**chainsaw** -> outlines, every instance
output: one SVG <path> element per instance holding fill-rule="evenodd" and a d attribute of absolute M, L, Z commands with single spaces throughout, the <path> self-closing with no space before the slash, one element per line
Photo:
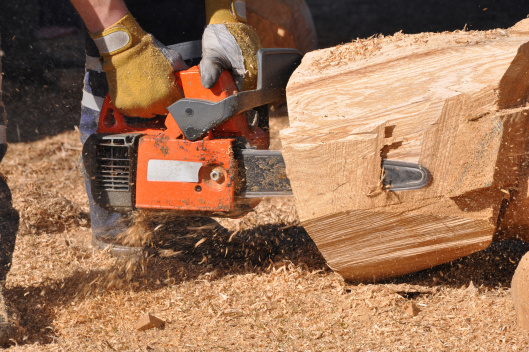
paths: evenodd
<path fill-rule="evenodd" d="M 111 211 L 126 212 L 137 209 L 168 210 L 185 215 L 228 217 L 240 217 L 253 210 L 262 198 L 293 195 L 280 151 L 269 150 L 269 106 L 286 102 L 285 90 L 289 78 L 301 61 L 302 54 L 294 49 L 262 49 L 257 53 L 258 69 L 257 89 L 239 92 L 229 72 L 222 73 L 215 87 L 207 89 L 202 86 L 198 66 L 175 73 L 176 81 L 185 97 L 168 107 L 168 115 L 149 119 L 124 117 L 113 105 L 109 97 L 105 98 L 101 112 L 97 131 L 88 138 L 83 148 L 83 162 L 89 176 L 92 196 L 98 205 Z M 421 188 L 427 185 L 430 179 L 429 171 L 417 164 L 383 160 L 381 177 L 385 188 L 395 191 Z M 193 41 L 177 48 L 185 59 L 192 60 L 200 55 L 200 45 Z"/>

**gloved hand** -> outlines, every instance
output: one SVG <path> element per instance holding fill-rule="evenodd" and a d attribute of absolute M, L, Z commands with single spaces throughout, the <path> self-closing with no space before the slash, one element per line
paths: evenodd
<path fill-rule="evenodd" d="M 129 12 L 118 22 L 99 33 L 91 35 L 100 52 L 103 70 L 106 72 L 110 97 L 115 107 L 126 116 L 137 117 L 150 117 L 167 114 L 166 108 L 182 97 L 182 93 L 176 84 L 173 72 L 183 70 L 188 68 L 179 53 L 166 47 L 149 34 L 143 31 Z"/>
<path fill-rule="evenodd" d="M 261 47 L 260 41 L 255 31 L 246 23 L 246 11 L 245 2 L 241 0 L 206 0 L 206 13 L 208 25 L 204 32 L 202 40 L 202 58 L 199 68 L 203 86 L 210 89 L 215 85 L 223 70 L 230 71 L 239 90 L 248 90 L 256 88 L 257 80 L 257 62 L 256 53 Z"/>

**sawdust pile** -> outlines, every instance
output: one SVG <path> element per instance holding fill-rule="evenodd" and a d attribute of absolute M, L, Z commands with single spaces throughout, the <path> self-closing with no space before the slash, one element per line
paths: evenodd
<path fill-rule="evenodd" d="M 170 257 L 192 255 L 200 258 L 199 264 L 208 263 L 214 261 L 221 265 L 223 258 L 236 258 L 243 264 L 262 265 L 284 260 L 284 253 L 297 258 L 304 257 L 309 260 L 315 256 L 325 266 L 316 247 L 310 238 L 300 226 L 293 199 L 266 199 L 257 207 L 255 211 L 239 219 L 217 218 L 213 219 L 205 218 L 176 216 L 170 212 L 158 211 L 138 211 L 133 215 L 134 219 L 133 225 L 124 233 L 120 235 L 120 240 L 131 246 L 146 246 L 148 257 Z M 310 253 L 306 251 L 295 254 L 289 250 L 302 242 L 312 245 Z"/>
<path fill-rule="evenodd" d="M 31 234 L 35 235 L 44 232 L 62 232 L 80 226 L 87 226 L 89 219 L 89 215 L 83 211 L 81 206 L 63 196 L 59 193 L 55 191 L 41 188 L 34 184 L 30 183 L 19 190 L 18 194 L 13 203 L 14 207 L 19 211 L 21 218 L 20 233 L 24 235 Z"/>
<path fill-rule="evenodd" d="M 0 166 L 0 170 L 5 176 L 13 194 L 13 205 L 19 211 L 21 219 L 19 235 L 61 232 L 81 226 L 89 226 L 88 206 L 85 202 L 86 196 L 79 192 L 79 187 L 83 186 L 83 180 L 78 170 L 78 163 L 81 147 L 78 137 L 78 133 L 72 131 L 59 136 L 32 143 L 30 149 L 24 144 L 10 144 L 7 156 Z"/>

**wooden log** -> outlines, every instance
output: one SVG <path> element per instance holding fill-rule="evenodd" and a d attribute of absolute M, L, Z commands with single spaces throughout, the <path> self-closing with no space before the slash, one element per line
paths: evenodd
<path fill-rule="evenodd" d="M 518 266 L 513 277 L 511 288 L 511 291 L 514 303 L 518 326 L 529 333 L 529 253 L 523 257 Z"/>
<path fill-rule="evenodd" d="M 499 220 L 521 175 L 520 167 L 527 145 L 529 109 L 525 107 L 529 93 L 529 34 L 506 30 L 483 32 L 424 33 L 415 35 L 396 34 L 390 37 L 377 37 L 307 54 L 287 86 L 290 127 L 281 132 L 283 151 L 301 222 L 332 268 L 348 279 L 363 281 L 396 276 L 431 267 L 486 248 L 491 242 Z M 431 185 L 423 189 L 397 192 L 381 189 L 381 158 L 422 164 L 432 173 Z"/>
<path fill-rule="evenodd" d="M 510 194 L 505 212 L 502 216 L 498 231 L 500 234 L 501 238 L 518 238 L 523 240 L 529 242 L 529 152 L 529 147 L 524 149 L 524 153 L 518 166 L 520 169 L 518 173 L 519 175 L 515 187 L 509 190 Z M 519 22 L 509 30 L 509 35 L 525 37 L 529 36 L 529 20 L 525 20 Z M 529 76 L 528 72 L 521 71 L 519 72 L 513 72 L 511 83 L 515 90 L 524 89 L 524 86 L 521 80 L 527 80 Z M 523 57 L 519 56 L 520 59 L 524 59 L 529 56 L 529 52 L 525 51 Z M 520 88 L 519 84 L 523 85 Z M 529 133 L 525 130 L 524 133 Z"/>

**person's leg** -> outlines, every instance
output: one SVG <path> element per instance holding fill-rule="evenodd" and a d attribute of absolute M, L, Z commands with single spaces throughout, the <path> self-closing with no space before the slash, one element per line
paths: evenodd
<path fill-rule="evenodd" d="M 12 206 L 12 198 L 10 189 L 0 173 L 0 283 L 5 283 L 6 277 L 10 269 L 16 240 L 16 236 L 19 225 L 19 214 Z M 0 150 L 0 161 L 3 157 L 3 154 Z M 6 150 L 3 145 L 0 145 L 0 149 Z"/>
<path fill-rule="evenodd" d="M 96 132 L 103 101 L 108 91 L 108 86 L 106 80 L 106 75 L 102 69 L 99 60 L 99 53 L 91 38 L 87 35 L 85 48 L 86 52 L 86 62 L 80 124 L 81 142 L 84 144 L 90 135 Z M 96 204 L 92 196 L 89 177 L 85 171 L 83 165 L 82 170 L 85 180 L 85 184 L 88 197 L 91 217 L 92 245 L 98 249 L 104 249 L 110 246 L 113 254 L 131 254 L 139 251 L 139 249 L 120 245 L 117 240 L 118 235 L 124 232 L 130 226 L 130 217 L 126 214 L 116 213 L 105 210 Z"/>
<path fill-rule="evenodd" d="M 19 325 L 19 319 L 18 312 L 10 305 L 5 301 L 5 284 L 6 278 L 11 266 L 13 252 L 15 247 L 16 235 L 19 225 L 19 214 L 12 206 L 12 199 L 10 189 L 0 174 L 0 345 L 4 346 L 12 341 L 16 341 L 20 336 L 23 330 Z M 0 163 L 3 158 L 7 150 L 6 121 L 6 115 L 4 107 L 2 103 L 2 92 L 1 88 L 2 78 L 1 56 L 0 58 Z"/>
<path fill-rule="evenodd" d="M 12 258 L 15 246 L 16 236 L 19 225 L 19 214 L 12 206 L 10 189 L 0 174 L 0 346 L 4 346 L 19 339 L 23 330 L 19 324 L 19 313 L 5 298 L 5 288 L 6 278 L 11 266 Z M 4 156 L 0 154 L 0 160 Z M 0 106 L 1 104 L 1 96 L 0 98 Z"/>

